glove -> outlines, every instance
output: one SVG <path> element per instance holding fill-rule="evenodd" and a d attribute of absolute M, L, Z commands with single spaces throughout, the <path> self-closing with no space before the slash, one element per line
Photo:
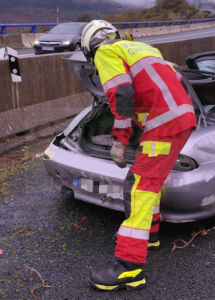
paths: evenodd
<path fill-rule="evenodd" d="M 127 148 L 128 147 L 121 142 L 113 141 L 113 144 L 111 150 L 111 156 L 116 165 L 121 168 L 125 168 L 126 167 L 126 163 L 124 159 L 124 158 Z"/>

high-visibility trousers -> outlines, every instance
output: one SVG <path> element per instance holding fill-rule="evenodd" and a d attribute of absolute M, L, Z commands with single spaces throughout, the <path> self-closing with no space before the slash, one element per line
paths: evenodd
<path fill-rule="evenodd" d="M 133 165 L 130 169 L 125 180 L 123 189 L 124 195 L 125 214 L 126 218 L 119 228 L 117 235 L 117 243 L 115 251 L 115 256 L 120 259 L 140 264 L 144 264 L 146 262 L 148 243 L 150 232 L 158 232 L 160 220 L 160 205 L 161 189 L 176 160 L 181 150 L 192 132 L 193 129 L 189 129 L 174 136 L 162 137 L 155 137 L 151 136 L 151 140 L 144 140 L 144 132 L 140 141 L 140 146 Z"/>

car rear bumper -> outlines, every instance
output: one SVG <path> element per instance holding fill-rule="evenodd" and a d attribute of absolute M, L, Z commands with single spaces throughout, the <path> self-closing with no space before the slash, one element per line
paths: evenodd
<path fill-rule="evenodd" d="M 74 191 L 75 198 L 111 209 L 122 211 L 124 210 L 122 186 L 128 171 L 129 167 L 122 169 L 118 168 L 112 161 L 104 160 L 65 150 L 51 144 L 49 148 L 45 151 L 44 158 L 44 165 L 49 175 L 53 180 L 54 185 L 57 190 L 62 192 L 66 189 L 70 189 Z M 214 190 L 215 180 L 215 174 L 210 174 L 211 170 L 215 170 L 215 162 L 208 164 L 203 164 L 197 169 L 187 172 L 171 172 L 168 177 L 162 189 L 161 210 L 162 220 L 172 222 L 183 222 L 194 221 L 211 217 L 215 215 L 215 195 L 209 192 Z M 214 164 L 213 168 L 211 164 Z"/>

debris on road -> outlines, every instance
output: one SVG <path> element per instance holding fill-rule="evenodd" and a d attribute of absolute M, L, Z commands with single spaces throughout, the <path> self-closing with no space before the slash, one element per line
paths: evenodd
<path fill-rule="evenodd" d="M 188 246 L 194 239 L 194 238 L 200 234 L 203 236 L 207 235 L 211 230 L 215 229 L 215 227 L 210 228 L 212 229 L 204 229 L 196 233 L 197 232 L 194 232 L 191 234 L 192 236 L 191 240 L 188 242 L 185 241 L 181 239 L 174 240 L 176 241 L 173 243 L 174 245 L 171 251 L 171 252 L 175 250 L 176 249 L 182 249 Z M 176 242 L 180 242 L 184 243 L 184 246 L 178 246 L 177 247 Z"/>

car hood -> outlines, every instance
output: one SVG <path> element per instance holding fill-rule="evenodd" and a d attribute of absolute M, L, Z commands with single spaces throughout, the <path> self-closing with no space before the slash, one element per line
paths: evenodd
<path fill-rule="evenodd" d="M 46 42 L 46 41 L 50 42 L 54 41 L 56 42 L 60 42 L 64 40 L 71 40 L 78 35 L 74 34 L 48 34 L 48 33 L 44 35 L 40 37 L 39 36 L 39 41 Z"/>
<path fill-rule="evenodd" d="M 95 70 L 95 68 L 89 65 L 85 57 L 82 52 L 83 51 L 76 51 L 70 56 L 64 55 L 63 58 L 67 61 L 69 65 L 73 70 L 76 75 L 79 79 L 84 85 L 91 94 L 102 102 L 109 103 L 108 99 L 106 97 L 102 86 L 100 81 L 99 76 L 94 76 Z"/>

